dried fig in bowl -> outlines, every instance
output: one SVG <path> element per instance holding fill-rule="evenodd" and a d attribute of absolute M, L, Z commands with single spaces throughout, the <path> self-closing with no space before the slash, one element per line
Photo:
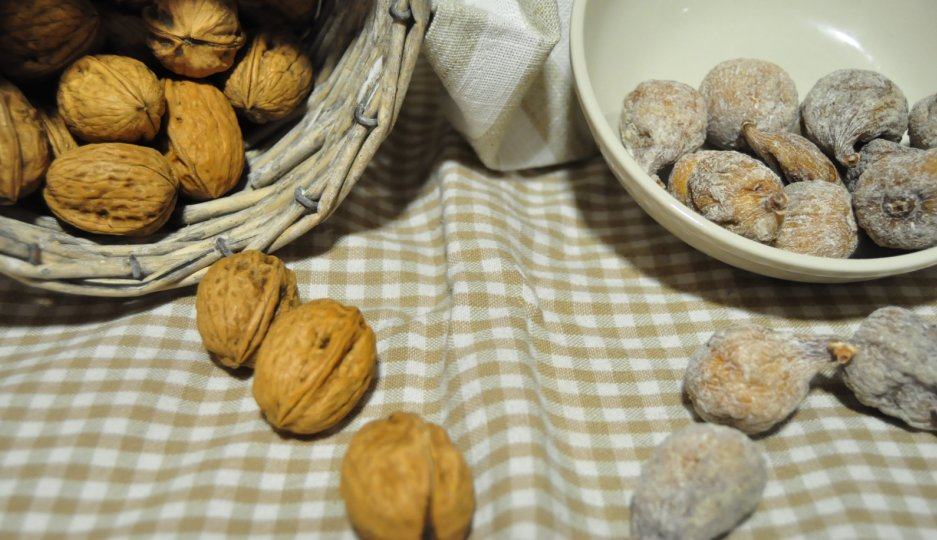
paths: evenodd
<path fill-rule="evenodd" d="M 0 205 L 9 205 L 32 192 L 40 185 L 43 174 L 50 163 L 49 145 L 38 113 L 16 86 L 0 77 Z"/>
<path fill-rule="evenodd" d="M 227 70 L 233 64 L 237 51 L 246 41 L 237 16 L 237 3 L 233 0 L 154 0 L 153 4 L 143 11 L 144 21 L 149 32 L 148 45 L 158 60 L 169 70 L 186 77 L 200 78 Z"/>
<path fill-rule="evenodd" d="M 937 148 L 937 94 L 933 94 L 918 101 L 912 109 L 909 118 L 909 135 L 911 146 L 922 149 L 930 149 Z"/>

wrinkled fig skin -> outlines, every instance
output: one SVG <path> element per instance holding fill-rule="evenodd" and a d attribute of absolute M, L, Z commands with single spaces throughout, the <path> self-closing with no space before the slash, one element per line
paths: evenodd
<path fill-rule="evenodd" d="M 905 146 L 895 142 L 883 139 L 875 139 L 861 148 L 861 158 L 856 165 L 847 169 L 845 182 L 846 186 L 851 192 L 855 190 L 855 186 L 859 179 L 866 169 L 879 160 L 885 158 L 889 158 L 893 156 L 914 155 L 923 153 L 923 150 L 911 147 Z"/>
<path fill-rule="evenodd" d="M 196 298 L 196 324 L 205 347 L 222 365 L 234 369 L 244 366 L 253 368 L 255 353 L 276 316 L 298 306 L 299 300 L 295 274 L 285 266 L 279 258 L 256 251 L 248 250 L 223 258 L 213 263 L 198 286 Z"/>
<path fill-rule="evenodd" d="M 917 102 L 912 109 L 909 118 L 909 130 L 910 144 L 914 147 L 922 149 L 932 149 L 937 148 L 937 94 L 933 94 Z"/>
<path fill-rule="evenodd" d="M 340 489 L 349 519 L 361 539 L 369 540 L 420 540 L 425 538 L 441 540 L 463 540 L 470 528 L 475 506 L 472 474 L 461 454 L 440 426 L 422 420 L 414 414 L 397 412 L 384 419 L 368 423 L 352 438 L 342 464 Z"/>
<path fill-rule="evenodd" d="M 891 81 L 882 75 L 872 71 L 853 69 L 842 69 L 821 78 L 808 93 L 802 107 L 802 119 L 806 136 L 817 144 L 819 148 L 847 167 L 855 166 L 860 161 L 860 153 L 856 151 L 856 145 L 880 138 L 899 142 L 908 126 L 908 103 L 902 91 Z"/>
<path fill-rule="evenodd" d="M 624 100 L 620 123 L 620 135 L 623 143 L 641 167 L 653 176 L 662 168 L 673 163 L 683 155 L 696 150 L 705 142 L 707 119 L 706 105 L 702 96 L 693 88 L 685 84 L 672 81 L 653 80 L 640 83 Z"/>
<path fill-rule="evenodd" d="M 696 424 L 676 432 L 665 439 L 642 468 L 640 479 L 631 502 L 631 537 L 636 540 L 710 540 L 732 529 L 754 511 L 760 500 L 767 482 L 766 464 L 763 454 L 751 440 L 740 432 L 723 426 Z"/>
<path fill-rule="evenodd" d="M 237 3 L 233 0 L 155 0 L 143 12 L 144 22 L 149 32 L 148 44 L 154 55 L 166 68 L 180 75 L 193 78 L 200 78 L 225 71 L 233 64 L 237 52 L 246 41 L 237 16 Z"/>
<path fill-rule="evenodd" d="M 741 133 L 742 124 L 750 122 L 760 129 L 769 132 L 790 130 L 797 125 L 799 100 L 796 87 L 790 76 L 776 64 L 762 60 L 740 58 L 720 63 L 709 72 L 701 83 L 700 92 L 705 97 L 708 115 L 707 141 L 713 146 L 721 149 L 746 149 L 747 145 Z"/>
<path fill-rule="evenodd" d="M 709 159 L 717 159 L 721 151 L 705 150 L 700 150 L 683 156 L 677 161 L 671 171 L 667 186 L 668 191 L 678 200 L 686 206 L 692 206 L 692 202 L 690 198 L 688 182 L 693 172 L 701 161 Z"/>
<path fill-rule="evenodd" d="M 50 154 L 45 132 L 38 113 L 16 86 L 0 77 L 0 206 L 11 205 L 37 189 L 50 162 Z"/>
<path fill-rule="evenodd" d="M 853 195 L 854 207 L 858 223 L 878 246 L 897 249 L 918 250 L 937 245 L 937 149 L 916 154 L 882 159 L 871 165 L 862 175 L 856 185 Z"/>
<path fill-rule="evenodd" d="M 717 332 L 692 357 L 685 372 L 684 389 L 699 416 L 708 422 L 728 425 L 749 434 L 757 434 L 767 431 L 793 413 L 809 392 L 811 381 L 817 373 L 848 361 L 856 350 L 850 345 L 834 337 L 805 337 L 779 332 L 752 324 L 743 324 Z"/>
<path fill-rule="evenodd" d="M 917 429 L 937 431 L 937 326 L 908 310 L 897 307 L 885 307 L 874 312 L 861 324 L 853 339 L 860 350 L 844 370 L 844 381 L 860 402 L 901 420 Z"/>
<path fill-rule="evenodd" d="M 830 258 L 849 258 L 858 247 L 858 229 L 853 212 L 851 195 L 841 183 L 819 182 L 798 182 L 785 186 L 784 190 L 788 203 L 774 246 L 792 252 Z"/>
<path fill-rule="evenodd" d="M 840 183 L 841 179 L 836 167 L 823 152 L 807 139 L 797 134 L 786 131 L 766 132 L 758 129 L 754 124 L 746 123 L 741 130 L 748 145 L 770 168 L 789 182 L 818 181 Z"/>

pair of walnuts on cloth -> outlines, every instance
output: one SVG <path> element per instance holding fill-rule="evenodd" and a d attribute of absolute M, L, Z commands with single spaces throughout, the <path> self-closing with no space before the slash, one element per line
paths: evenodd
<path fill-rule="evenodd" d="M 358 404 L 372 384 L 376 370 L 376 337 L 359 310 L 325 298 L 301 304 L 294 274 L 279 258 L 256 251 L 243 251 L 215 262 L 197 287 L 196 322 L 205 347 L 220 364 L 233 369 L 253 367 L 252 393 L 266 420 L 277 430 L 304 435 L 321 433 L 337 426 Z M 456 540 L 466 537 L 474 511 L 474 494 L 471 470 L 443 429 L 410 413 L 397 413 L 365 425 L 351 440 L 341 468 L 341 490 L 348 516 L 358 533 L 365 538 L 422 538 L 426 533 L 435 538 Z"/>
<path fill-rule="evenodd" d="M 93 4 L 88 0 L 0 0 L 0 71 L 7 79 L 0 80 L 0 204 L 12 205 L 45 184 L 42 195 L 53 215 L 76 228 L 95 234 L 138 236 L 150 235 L 165 224 L 175 208 L 179 192 L 196 201 L 219 198 L 238 185 L 245 167 L 244 143 L 238 112 L 247 124 L 261 124 L 286 118 L 302 107 L 313 86 L 313 65 L 295 35 L 299 28 L 284 23 L 303 24 L 314 15 L 318 0 L 289 0 L 240 2 L 250 22 L 250 38 L 239 20 L 239 3 L 234 0 L 117 0 Z"/>

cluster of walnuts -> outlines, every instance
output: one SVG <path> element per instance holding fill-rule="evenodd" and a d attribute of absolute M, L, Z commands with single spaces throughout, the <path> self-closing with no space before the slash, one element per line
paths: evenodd
<path fill-rule="evenodd" d="M 359 310 L 327 298 L 301 303 L 295 274 L 276 257 L 256 251 L 244 251 L 214 262 L 199 285 L 196 298 L 196 323 L 204 345 L 218 363 L 230 369 L 253 369 L 252 394 L 267 421 L 278 431 L 304 435 L 333 432 L 358 405 L 374 381 L 377 368 L 376 337 Z M 361 536 L 369 539 L 426 538 L 460 540 L 467 535 L 475 509 L 472 473 L 461 454 L 441 427 L 408 413 L 398 412 L 364 426 L 351 440 L 342 464 L 340 487 L 350 521 Z"/>
<path fill-rule="evenodd" d="M 313 66 L 295 34 L 312 20 L 319 0 L 101 0 L 0 0 L 0 80 L 0 204 L 12 205 L 45 184 L 41 194 L 51 212 L 61 220 L 84 231 L 97 234 L 137 236 L 149 235 L 164 225 L 174 210 L 180 190 L 189 200 L 202 201 L 222 196 L 239 184 L 245 165 L 241 120 L 247 126 L 285 119 L 301 109 L 313 86 Z M 251 31 L 249 35 L 239 18 L 239 7 Z"/>

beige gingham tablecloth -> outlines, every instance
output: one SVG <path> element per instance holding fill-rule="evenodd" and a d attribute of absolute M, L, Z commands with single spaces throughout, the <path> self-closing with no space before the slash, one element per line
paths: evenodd
<path fill-rule="evenodd" d="M 681 396 L 681 377 L 689 355 L 717 329 L 745 319 L 787 330 L 850 333 L 862 317 L 885 303 L 906 306 L 923 315 L 937 316 L 937 270 L 849 286 L 813 286 L 777 281 L 735 270 L 690 249 L 643 214 L 599 159 L 560 169 L 511 174 L 488 173 L 438 113 L 438 86 L 424 73 L 417 76 L 396 131 L 336 216 L 279 253 L 297 273 L 303 298 L 330 297 L 361 307 L 379 337 L 379 379 L 359 410 L 335 433 L 303 439 L 280 437 L 262 419 L 250 393 L 251 378 L 233 376 L 210 362 L 194 326 L 194 290 L 165 293 L 130 302 L 46 295 L 0 278 L 0 536 L 290 535 L 352 537 L 338 491 L 339 465 L 351 435 L 365 423 L 398 410 L 414 411 L 446 428 L 474 471 L 477 505 L 474 538 L 626 538 L 630 500 L 642 462 L 665 436 L 695 420 Z M 733 534 L 732 538 L 933 538 L 937 533 L 937 439 L 863 408 L 836 382 L 825 382 L 815 389 L 792 419 L 756 443 L 766 453 L 771 477 L 758 511 Z"/>

